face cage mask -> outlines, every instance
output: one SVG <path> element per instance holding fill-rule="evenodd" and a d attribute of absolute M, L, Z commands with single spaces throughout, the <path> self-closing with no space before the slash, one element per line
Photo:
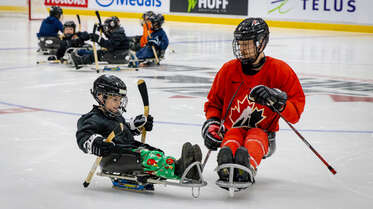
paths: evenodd
<path fill-rule="evenodd" d="M 244 40 L 239 40 L 233 39 L 232 44 L 233 52 L 236 57 L 236 58 L 240 60 L 242 64 L 246 64 L 251 65 L 257 60 L 259 56 L 264 50 L 268 42 L 268 36 L 261 38 L 262 41 L 259 41 L 255 39 L 257 38 Z M 254 53 L 250 53 L 249 47 L 249 43 L 248 43 L 250 40 L 254 41 Z M 245 42 L 243 44 L 239 44 L 239 41 Z M 242 51 L 241 47 L 243 47 Z M 244 53 L 241 52 L 244 51 Z"/>
<path fill-rule="evenodd" d="M 112 117 L 121 116 L 125 111 L 126 113 L 126 108 L 128 101 L 128 99 L 126 95 L 117 94 L 111 93 L 107 93 L 103 94 L 103 101 L 104 99 L 103 107 L 111 118 Z M 108 96 L 120 96 L 122 97 L 120 103 L 120 105 L 117 112 L 113 112 L 105 108 L 106 98 L 107 100 Z"/>
<path fill-rule="evenodd" d="M 95 100 L 99 103 L 99 105 L 103 107 L 107 114 L 107 116 L 111 117 L 115 117 L 120 116 L 125 112 L 126 112 L 126 107 L 128 103 L 128 97 L 125 95 L 113 93 L 97 93 L 94 95 L 92 91 L 91 92 L 94 96 Z M 108 96 L 119 96 L 123 97 L 121 99 L 120 105 L 118 111 L 119 112 L 113 112 L 105 108 L 106 98 L 107 100 Z M 99 94 L 102 94 L 103 96 L 103 102 L 100 101 L 98 97 Z"/>

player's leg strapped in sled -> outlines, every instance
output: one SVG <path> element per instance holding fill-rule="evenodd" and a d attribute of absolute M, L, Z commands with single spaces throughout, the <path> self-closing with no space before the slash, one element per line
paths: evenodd
<path fill-rule="evenodd" d="M 141 67 L 142 66 L 152 66 L 158 63 L 153 52 L 152 47 L 148 46 L 145 46 L 136 52 L 136 60 L 139 61 Z M 158 59 L 159 62 L 163 59 L 165 54 L 165 50 L 161 50 L 155 49 Z"/>
<path fill-rule="evenodd" d="M 181 158 L 177 160 L 173 157 L 169 156 L 165 156 L 163 152 L 155 150 L 151 151 L 146 149 L 122 150 L 118 153 L 115 153 L 103 158 L 100 165 L 102 171 L 96 175 L 108 177 L 112 180 L 113 186 L 115 188 L 140 191 L 154 191 L 154 184 L 170 185 L 186 187 L 189 187 L 193 189 L 193 196 L 195 197 L 199 196 L 199 188 L 208 185 L 203 179 L 201 166 L 202 154 L 200 148 L 196 145 L 193 146 L 189 143 L 184 143 L 182 151 Z M 194 187 L 198 189 L 196 193 Z"/>
<path fill-rule="evenodd" d="M 231 196 L 233 196 L 233 193 L 249 188 L 251 185 L 255 183 L 256 168 L 257 164 L 255 167 L 249 162 L 253 160 L 253 164 L 256 164 L 254 158 L 250 157 L 247 149 L 243 146 L 238 147 L 236 151 L 234 157 L 232 151 L 230 147 L 225 146 L 220 149 L 217 158 L 218 166 L 215 170 L 217 171 L 219 178 L 216 182 L 216 185 L 220 187 L 229 191 Z M 276 140 L 274 131 L 268 133 L 268 152 L 262 157 L 265 159 L 271 156 L 275 152 L 276 146 Z"/>
<path fill-rule="evenodd" d="M 40 37 L 39 40 L 39 48 L 37 51 L 39 54 L 44 55 L 56 55 L 56 53 L 58 49 L 60 46 L 60 42 L 61 40 L 57 37 Z"/>
<path fill-rule="evenodd" d="M 105 65 L 105 67 L 110 67 L 110 65 L 115 65 L 115 67 L 128 64 L 128 50 L 106 51 L 108 50 L 97 50 L 99 64 L 101 65 Z M 75 50 L 75 51 L 71 53 L 71 58 L 72 62 L 76 68 L 77 69 L 78 69 L 86 65 L 90 65 L 94 63 L 95 62 L 94 57 L 93 51 L 91 50 L 85 51 L 79 50 Z"/>

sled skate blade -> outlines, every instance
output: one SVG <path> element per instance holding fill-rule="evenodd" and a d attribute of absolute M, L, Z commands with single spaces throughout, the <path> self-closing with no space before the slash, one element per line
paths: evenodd
<path fill-rule="evenodd" d="M 121 179 L 111 178 L 113 184 L 113 188 L 116 189 L 128 191 L 143 192 L 153 192 L 154 190 L 154 185 L 152 184 L 145 184 L 143 185 L 138 183 L 134 181 L 125 180 Z"/>
<path fill-rule="evenodd" d="M 229 181 L 220 180 L 220 179 L 216 181 L 216 185 L 220 187 L 229 191 L 229 195 L 232 197 L 234 196 L 234 192 L 237 192 L 242 191 L 247 189 L 252 185 L 254 181 L 252 171 L 248 168 L 244 166 L 237 164 L 227 163 L 229 164 L 223 164 L 219 166 L 215 169 L 215 171 L 219 171 L 224 169 L 228 169 L 229 171 Z M 234 181 L 234 171 L 235 169 L 239 169 L 249 173 L 251 178 L 251 181 L 245 182 L 240 182 Z"/>
<path fill-rule="evenodd" d="M 115 173 L 107 173 L 101 172 L 97 173 L 98 176 L 107 177 L 111 179 L 124 180 L 128 180 L 136 183 L 141 185 L 154 184 L 160 184 L 166 186 L 171 185 L 169 186 L 187 187 L 192 188 L 192 195 L 194 198 L 198 198 L 200 194 L 200 188 L 206 186 L 207 182 L 203 179 L 202 175 L 201 162 L 195 162 L 190 165 L 187 168 L 184 172 L 181 179 L 166 179 L 145 173 L 135 175 Z M 196 165 L 199 175 L 199 180 L 195 180 L 186 178 L 187 173 Z"/>

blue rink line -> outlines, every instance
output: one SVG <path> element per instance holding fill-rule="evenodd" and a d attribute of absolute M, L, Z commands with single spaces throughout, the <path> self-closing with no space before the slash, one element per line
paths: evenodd
<path fill-rule="evenodd" d="M 36 66 L 36 64 L 32 65 L 18 66 L 4 67 L 0 67 L 0 71 L 12 70 L 23 69 L 28 68 L 32 68 Z"/>
<path fill-rule="evenodd" d="M 184 44 L 194 44 L 201 43 L 199 44 L 207 43 L 211 43 L 232 42 L 233 38 L 233 36 L 232 35 L 232 39 L 224 40 L 213 40 L 195 41 L 180 41 L 172 42 L 168 43 L 171 45 Z M 340 37 L 338 36 L 293 36 L 291 37 L 286 36 L 282 37 L 272 37 L 271 39 L 275 40 L 294 39 L 307 39 L 326 38 L 331 38 Z M 0 48 L 0 51 L 4 51 L 25 50 L 36 50 L 39 48 L 35 47 L 14 47 L 10 48 L 9 47 L 5 48 Z M 362 36 L 359 34 L 357 35 L 351 37 L 360 36 Z"/>
<path fill-rule="evenodd" d="M 370 130 L 332 130 L 308 129 L 300 129 L 297 131 L 304 132 L 327 133 L 353 134 L 353 133 L 357 134 L 373 134 L 373 130 L 369 131 Z M 0 104 L 6 105 L 9 106 L 22 108 L 29 109 L 36 109 L 40 111 L 68 115 L 79 116 L 83 115 L 80 113 L 75 113 L 71 112 L 59 111 L 41 108 L 31 107 L 26 106 L 22 105 L 14 104 L 1 101 L 0 100 Z M 202 125 L 203 124 L 189 123 L 172 122 L 162 121 L 155 121 L 156 124 L 172 125 L 183 126 L 188 126 L 201 127 Z M 292 131 L 291 129 L 283 128 L 281 128 L 280 131 Z"/>
<path fill-rule="evenodd" d="M 11 48 L 0 48 L 0 51 L 4 51 L 13 50 L 11 51 L 16 50 L 36 50 L 39 48 L 35 47 L 15 47 Z"/>

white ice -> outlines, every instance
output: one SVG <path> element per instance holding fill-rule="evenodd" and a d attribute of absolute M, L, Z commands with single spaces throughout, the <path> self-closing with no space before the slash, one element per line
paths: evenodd
<path fill-rule="evenodd" d="M 349 209 L 355 208 L 366 209 L 373 207 L 373 103 L 373 34 L 287 29 L 271 28 L 270 41 L 265 52 L 266 54 L 286 61 L 297 73 L 307 94 L 305 110 L 300 121 L 295 126 L 313 146 L 338 172 L 334 177 L 325 166 L 291 130 L 285 123 L 281 122 L 277 138 L 277 151 L 271 158 L 262 161 L 256 177 L 256 184 L 248 191 L 236 194 L 231 199 L 226 191 L 218 188 L 214 183 L 218 175 L 213 171 L 216 166 L 216 151 L 211 154 L 204 175 L 209 185 L 201 189 L 200 198 L 194 199 L 191 195 L 191 190 L 187 188 L 156 186 L 156 191 L 150 194 L 113 190 L 109 179 L 95 176 L 89 188 L 83 188 L 82 184 L 95 158 L 80 151 L 75 140 L 76 123 L 80 115 L 89 111 L 95 102 L 89 92 L 93 82 L 99 76 L 94 71 L 79 71 L 62 65 L 36 64 L 37 32 L 41 21 L 28 22 L 25 17 L 15 17 L 1 14 L 0 19 L 0 183 L 0 207 L 8 209 L 41 209 L 89 208 L 93 209 L 112 208 L 204 208 L 219 209 L 248 208 L 263 209 L 267 208 L 326 209 L 332 208 Z M 137 72 L 111 72 L 123 79 L 128 87 L 129 104 L 128 109 L 132 116 L 144 112 L 136 84 L 138 79 L 145 79 L 150 97 L 150 112 L 155 118 L 154 130 L 147 134 L 147 142 L 164 150 L 169 154 L 178 157 L 183 143 L 187 141 L 201 145 L 205 155 L 207 151 L 200 135 L 201 125 L 204 121 L 203 106 L 205 98 L 214 76 L 223 63 L 233 58 L 231 43 L 234 26 L 166 22 L 164 26 L 171 42 L 160 69 L 142 69 Z M 121 18 L 121 23 L 125 28 L 127 35 L 140 34 L 141 30 L 138 20 Z M 343 102 L 333 100 L 330 95 L 355 96 L 364 96 L 368 101 Z M 82 17 L 83 23 L 82 28 L 91 31 L 95 17 Z M 73 16 L 65 16 L 65 20 L 72 20 Z"/>

